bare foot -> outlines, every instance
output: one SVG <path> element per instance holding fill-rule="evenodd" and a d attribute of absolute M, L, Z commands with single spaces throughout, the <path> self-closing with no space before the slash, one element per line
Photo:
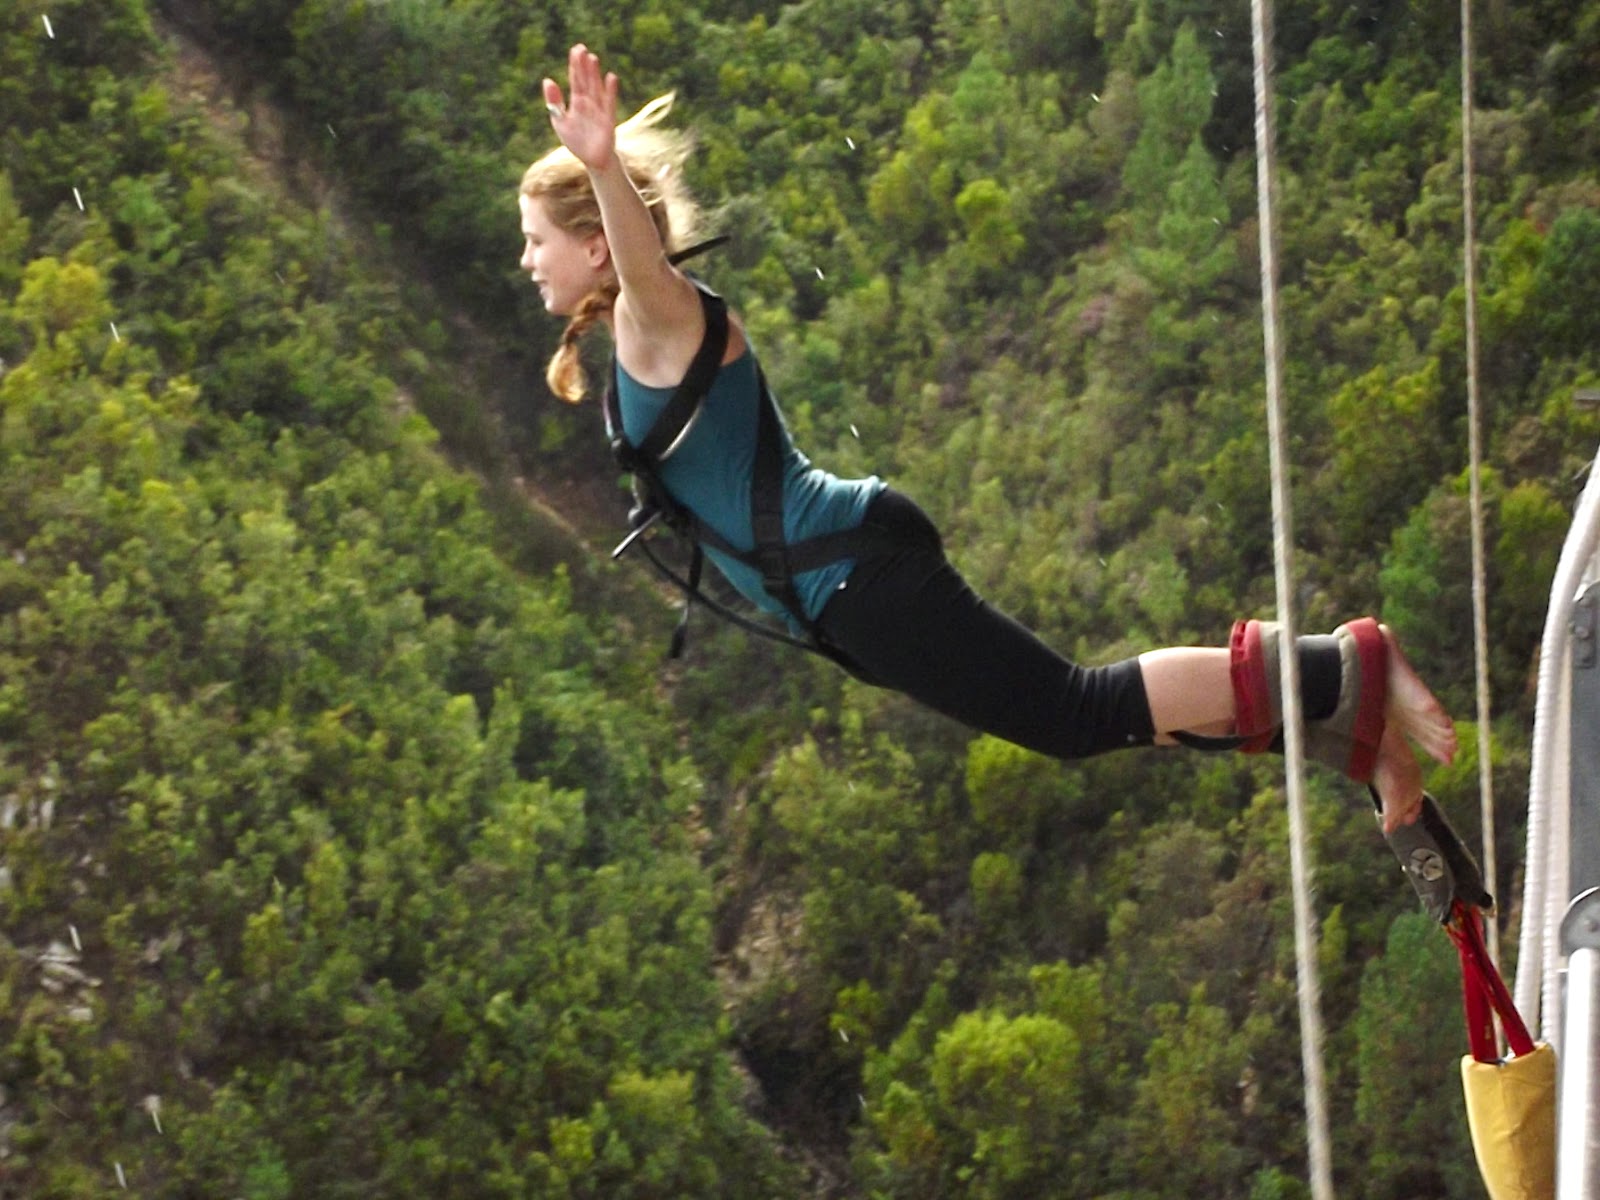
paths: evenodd
<path fill-rule="evenodd" d="M 1437 699 L 1406 659 L 1393 632 L 1386 626 L 1379 626 L 1388 648 L 1386 724 L 1388 731 L 1398 730 L 1411 739 L 1429 756 L 1442 763 L 1451 762 L 1457 750 L 1457 737 L 1453 722 Z M 1379 758 L 1388 748 L 1389 737 L 1387 731 Z"/>
<path fill-rule="evenodd" d="M 1375 763 L 1372 784 L 1380 799 L 1383 832 L 1388 835 L 1400 826 L 1414 823 L 1420 814 L 1423 794 L 1421 770 L 1414 753 L 1397 724 L 1389 724 L 1385 730 Z"/>

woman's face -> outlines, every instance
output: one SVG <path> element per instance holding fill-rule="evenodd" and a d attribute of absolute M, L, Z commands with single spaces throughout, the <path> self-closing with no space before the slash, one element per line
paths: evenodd
<path fill-rule="evenodd" d="M 551 222 L 542 200 L 522 195 L 518 197 L 525 245 L 519 267 L 528 273 L 540 290 L 541 297 L 548 312 L 558 316 L 571 316 L 582 301 L 604 281 L 609 265 L 609 253 L 603 234 L 597 233 L 580 238 Z"/>

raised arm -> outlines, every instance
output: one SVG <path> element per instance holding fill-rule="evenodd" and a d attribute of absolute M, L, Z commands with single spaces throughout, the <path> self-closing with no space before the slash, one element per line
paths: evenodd
<path fill-rule="evenodd" d="M 614 331 L 618 355 L 625 369 L 645 382 L 675 382 L 685 371 L 699 345 L 703 332 L 702 310 L 692 284 L 668 260 L 650 212 L 617 156 L 616 139 L 618 81 L 615 74 L 602 74 L 598 57 L 580 43 L 569 52 L 568 96 L 552 78 L 543 80 L 543 92 L 554 130 L 564 145 L 586 168 L 592 182 L 620 291 L 614 312 Z"/>

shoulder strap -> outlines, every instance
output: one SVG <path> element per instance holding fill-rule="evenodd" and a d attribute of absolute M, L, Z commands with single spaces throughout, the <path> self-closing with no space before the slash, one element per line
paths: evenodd
<path fill-rule="evenodd" d="M 707 338 L 711 335 L 714 325 L 721 324 L 721 345 L 713 357 L 708 350 L 705 336 L 689 369 L 673 398 L 675 402 L 695 376 L 697 365 L 703 368 L 702 357 L 715 359 L 709 375 L 703 380 L 702 393 L 709 388 L 726 347 L 726 307 L 721 298 L 704 286 L 699 280 L 689 275 L 690 281 L 697 287 L 706 321 Z M 635 471 L 636 466 L 632 459 L 633 449 L 624 438 L 618 391 L 616 358 L 613 353 L 612 367 L 602 405 L 608 441 L 619 462 L 626 470 Z M 729 239 L 727 235 L 719 235 L 694 244 L 669 255 L 667 260 L 675 267 L 690 258 L 725 244 Z M 669 452 L 679 444 L 698 409 L 698 405 L 689 405 L 690 415 L 682 421 L 682 430 L 664 440 Z M 721 307 L 721 313 L 713 316 L 712 307 Z M 668 410 L 674 406 L 669 400 Z"/>
<path fill-rule="evenodd" d="M 668 258 L 669 263 L 675 266 L 702 253 L 719 247 L 727 243 L 730 239 L 728 235 L 717 235 L 670 254 Z"/>
<path fill-rule="evenodd" d="M 697 419 L 703 402 L 721 367 L 728 341 L 729 325 L 725 303 L 719 296 L 696 282 L 705 321 L 704 335 L 685 375 L 664 409 L 636 449 L 651 463 L 663 462 L 680 446 Z"/>
<path fill-rule="evenodd" d="M 721 298 L 697 281 L 694 280 L 705 321 L 704 335 L 684 377 L 649 430 L 636 446 L 628 442 L 623 428 L 617 377 L 618 368 L 614 355 L 610 382 L 604 398 L 604 417 L 611 448 L 624 469 L 636 472 L 643 466 L 653 468 L 677 450 L 697 420 L 701 406 L 721 366 L 726 349 L 729 329 L 726 305 Z"/>

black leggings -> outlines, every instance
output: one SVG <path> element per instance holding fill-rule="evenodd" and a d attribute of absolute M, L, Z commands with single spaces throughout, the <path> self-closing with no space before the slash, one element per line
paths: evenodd
<path fill-rule="evenodd" d="M 1073 664 L 1045 645 L 1034 634 L 981 599 L 947 561 L 937 528 L 916 504 L 893 490 L 886 490 L 870 504 L 863 523 L 894 533 L 900 548 L 859 560 L 845 584 L 829 600 L 816 622 L 819 635 L 874 683 L 899 691 L 971 727 L 1062 760 L 1081 758 L 1124 747 L 1151 744 L 1155 733 L 1137 658 L 1093 669 Z"/>

